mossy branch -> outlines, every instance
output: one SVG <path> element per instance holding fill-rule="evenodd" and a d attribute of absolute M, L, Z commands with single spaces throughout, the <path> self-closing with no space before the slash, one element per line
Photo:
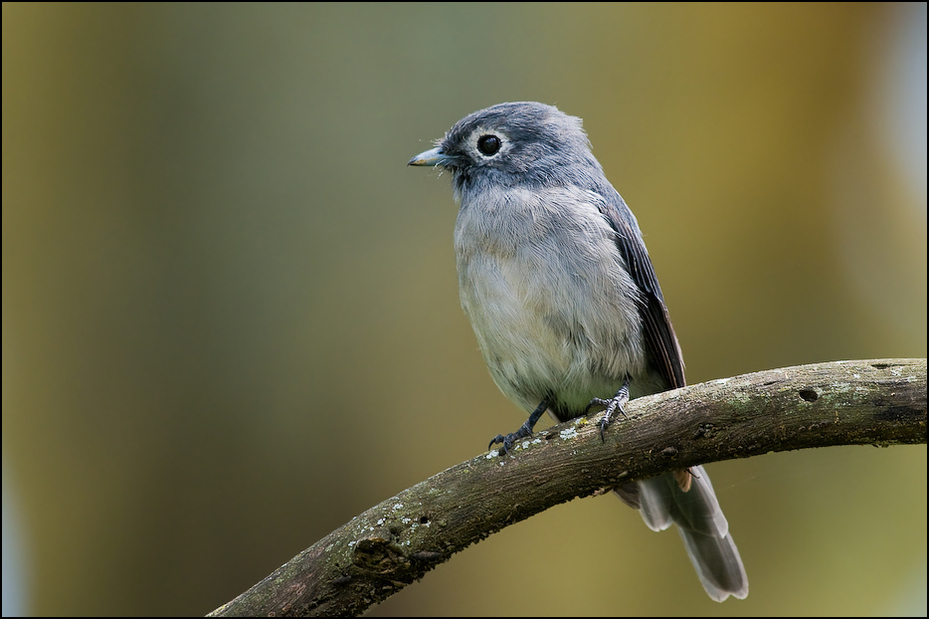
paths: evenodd
<path fill-rule="evenodd" d="M 616 421 L 601 440 L 596 422 L 598 413 L 541 431 L 503 457 L 492 451 L 444 471 L 371 508 L 311 546 L 244 593 L 214 611 L 210 616 L 305 615 L 357 615 L 417 580 L 453 554 L 503 528 L 565 501 L 604 492 L 622 482 L 649 477 L 677 468 L 780 451 L 837 445 L 871 444 L 877 446 L 927 443 L 927 359 L 885 359 L 835 362 L 783 368 L 712 381 L 633 400 L 626 406 L 627 419 Z"/>

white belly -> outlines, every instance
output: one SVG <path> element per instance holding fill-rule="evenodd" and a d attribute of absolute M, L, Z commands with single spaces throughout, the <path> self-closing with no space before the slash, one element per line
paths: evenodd
<path fill-rule="evenodd" d="M 645 357 L 634 285 L 624 268 L 613 238 L 613 232 L 592 202 L 586 202 L 580 217 L 575 210 L 570 220 L 563 215 L 566 201 L 578 203 L 578 196 L 567 189 L 544 192 L 510 191 L 509 199 L 492 204 L 476 202 L 462 205 L 456 228 L 456 246 L 461 302 L 470 319 L 492 377 L 502 392 L 526 410 L 532 410 L 546 397 L 556 406 L 582 412 L 592 397 L 611 397 L 627 377 L 639 375 L 645 371 Z"/>

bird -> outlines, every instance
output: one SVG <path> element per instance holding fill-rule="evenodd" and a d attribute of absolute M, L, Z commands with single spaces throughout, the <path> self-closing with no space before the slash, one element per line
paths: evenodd
<path fill-rule="evenodd" d="M 594 154 L 581 119 L 539 102 L 506 102 L 473 112 L 457 122 L 428 150 L 413 157 L 407 165 L 441 168 L 450 172 L 454 198 L 459 208 L 453 234 L 461 305 L 470 320 L 490 375 L 503 394 L 531 415 L 517 431 L 491 439 L 505 455 L 518 440 L 531 435 L 536 422 L 547 412 L 559 423 L 587 414 L 595 404 L 606 407 L 600 426 L 601 437 L 629 399 L 685 386 L 682 354 L 664 299 L 635 216 L 609 181 Z M 657 532 L 675 524 L 708 597 L 721 603 L 730 596 L 744 600 L 748 593 L 747 574 L 708 476 L 701 465 L 627 483 L 613 490 L 626 504 L 639 510 L 647 526 Z"/>

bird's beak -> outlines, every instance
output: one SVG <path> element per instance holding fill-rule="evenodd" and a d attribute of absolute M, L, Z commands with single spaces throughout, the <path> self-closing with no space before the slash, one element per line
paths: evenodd
<path fill-rule="evenodd" d="M 451 158 L 441 151 L 440 146 L 421 153 L 413 157 L 408 163 L 409 166 L 433 166 L 444 165 L 451 161 Z"/>

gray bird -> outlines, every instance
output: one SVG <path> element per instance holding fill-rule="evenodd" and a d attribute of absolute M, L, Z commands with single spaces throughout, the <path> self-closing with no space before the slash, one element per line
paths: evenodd
<path fill-rule="evenodd" d="M 506 453 L 518 439 L 531 435 L 535 423 L 546 411 L 560 423 L 585 414 L 593 403 L 606 406 L 600 433 L 629 398 L 685 386 L 682 354 L 636 219 L 594 158 L 580 119 L 565 114 L 555 107 L 535 102 L 502 103 L 470 114 L 456 123 L 433 148 L 414 157 L 409 166 L 439 166 L 451 171 L 454 196 L 460 206 L 454 235 L 461 304 L 471 323 L 493 380 L 506 396 L 532 415 L 516 432 L 492 440 Z M 748 596 L 748 578 L 709 479 L 702 465 L 617 487 L 616 492 L 625 503 L 639 510 L 648 527 L 658 532 L 676 524 L 703 586 L 713 600 Z"/>

